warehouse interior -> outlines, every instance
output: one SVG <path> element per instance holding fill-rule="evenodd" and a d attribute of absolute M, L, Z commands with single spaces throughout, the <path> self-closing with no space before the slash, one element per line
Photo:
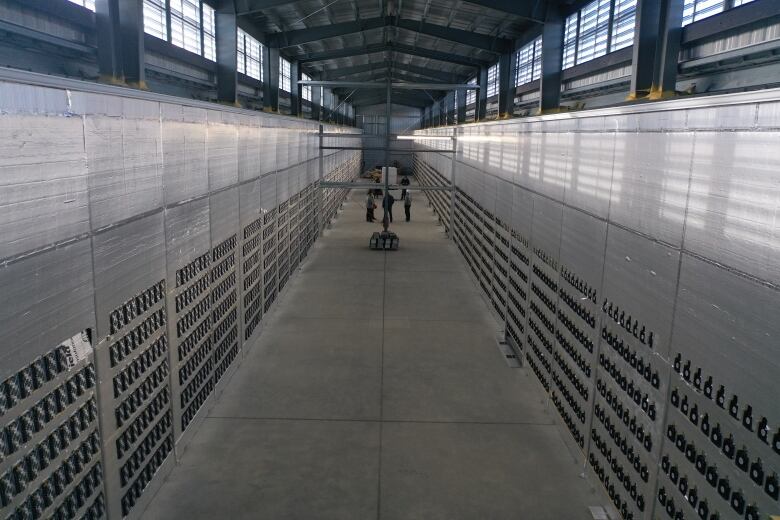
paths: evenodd
<path fill-rule="evenodd" d="M 0 520 L 228 518 L 285 519 L 777 520 L 780 516 L 780 112 L 780 0 L 0 0 Z"/>

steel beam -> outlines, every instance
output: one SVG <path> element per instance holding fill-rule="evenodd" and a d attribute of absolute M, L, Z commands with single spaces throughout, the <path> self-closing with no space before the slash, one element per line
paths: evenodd
<path fill-rule="evenodd" d="M 409 64 L 397 63 L 392 63 L 394 71 L 402 71 L 449 83 L 459 83 L 464 77 L 454 74 L 443 71 L 434 70 Z M 387 61 L 334 69 L 330 69 L 323 71 L 323 79 L 332 80 L 348 76 L 370 72 L 386 71 L 391 63 Z"/>
<path fill-rule="evenodd" d="M 385 99 L 385 96 L 375 94 L 373 95 L 363 95 L 365 96 L 356 95 L 351 98 L 352 104 L 356 106 L 361 106 L 382 104 Z M 423 107 L 426 105 L 427 101 L 420 97 L 394 93 L 393 96 L 394 102 L 408 106 Z"/>
<path fill-rule="evenodd" d="M 290 47 L 321 40 L 365 31 L 378 29 L 389 24 L 391 20 L 387 17 L 379 17 L 369 19 L 359 20 L 319 26 L 298 30 L 267 34 L 267 40 L 269 44 L 275 45 L 281 48 Z"/>
<path fill-rule="evenodd" d="M 403 19 L 398 19 L 395 25 L 400 28 L 410 31 L 461 44 L 495 53 L 509 52 L 513 46 L 511 40 L 487 35 L 484 35 L 465 30 L 455 29 L 422 21 Z"/>
<path fill-rule="evenodd" d="M 464 83 L 460 84 L 436 83 L 403 83 L 393 82 L 391 85 L 393 89 L 410 90 L 475 90 L 481 87 L 477 85 L 472 85 Z M 299 80 L 298 83 L 302 85 L 322 86 L 334 88 L 344 87 L 349 88 L 372 89 L 382 89 L 386 87 L 386 83 L 380 83 L 369 81 L 344 81 L 322 80 Z"/>
<path fill-rule="evenodd" d="M 548 5 L 544 27 L 543 25 L 540 89 L 539 111 L 543 113 L 559 109 L 560 105 L 562 65 L 562 54 L 565 20 L 561 10 L 557 5 Z"/>
<path fill-rule="evenodd" d="M 279 106 L 279 49 L 265 45 L 262 47 L 263 57 L 263 79 L 263 107 L 265 111 L 278 112 Z"/>
<path fill-rule="evenodd" d="M 444 52 L 406 45 L 398 44 L 391 44 L 389 50 L 396 52 L 447 62 L 470 67 L 477 68 L 489 64 L 488 61 L 460 55 L 454 55 L 451 53 Z"/>
<path fill-rule="evenodd" d="M 239 15 L 247 15 L 257 13 L 270 8 L 293 3 L 295 0 L 238 0 L 237 5 L 239 8 Z"/>
<path fill-rule="evenodd" d="M 416 20 L 400 19 L 390 16 L 374 18 L 345 22 L 271 34 L 267 35 L 268 43 L 282 48 L 295 46 L 306 43 L 387 27 L 395 27 L 491 52 L 499 53 L 511 51 L 512 45 L 511 40 L 438 25 Z"/>
<path fill-rule="evenodd" d="M 216 36 L 217 80 L 217 93 L 218 101 L 233 104 L 237 103 L 237 20 L 235 4 L 234 0 L 224 0 L 215 11 Z"/>
<path fill-rule="evenodd" d="M 543 17 L 536 13 L 535 5 L 541 4 L 536 2 L 513 0 L 465 0 L 466 2 L 512 14 L 527 21 L 540 24 L 544 23 Z"/>
<path fill-rule="evenodd" d="M 309 63 L 323 61 L 360 55 L 360 56 L 383 52 L 395 52 L 427 58 L 448 63 L 453 63 L 458 65 L 477 68 L 489 64 L 489 62 L 466 56 L 410 46 L 398 44 L 374 44 L 376 45 L 358 46 L 341 49 L 323 51 L 319 52 L 311 53 L 299 59 L 300 63 Z"/>
<path fill-rule="evenodd" d="M 346 182 L 324 181 L 320 183 L 320 187 L 325 188 L 337 188 L 360 189 L 376 189 L 376 183 L 354 183 Z M 446 185 L 428 185 L 424 186 L 420 185 L 416 185 L 410 188 L 416 191 L 450 191 L 452 188 Z M 401 185 L 392 184 L 388 184 L 388 189 L 393 190 L 399 190 L 409 188 Z"/>
<path fill-rule="evenodd" d="M 426 79 L 418 76 L 407 74 L 401 71 L 394 70 L 391 77 L 387 70 L 374 70 L 376 71 L 371 71 L 369 75 L 363 76 L 361 75 L 366 73 L 356 74 L 358 76 L 345 81 L 357 82 L 370 81 L 374 82 L 378 81 L 385 82 L 389 79 L 396 82 L 403 81 L 411 83 L 418 83 L 422 82 L 429 83 Z M 451 83 L 444 83 L 434 82 L 433 84 L 440 84 L 445 85 Z"/>

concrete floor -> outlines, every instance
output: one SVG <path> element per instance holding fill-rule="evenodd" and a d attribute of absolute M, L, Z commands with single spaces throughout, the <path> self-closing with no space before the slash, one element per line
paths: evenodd
<path fill-rule="evenodd" d="M 437 224 L 422 195 L 417 196 L 412 223 L 402 222 L 403 208 L 396 204 L 396 230 L 401 240 L 401 250 L 391 252 L 370 251 L 367 246 L 370 233 L 379 227 L 364 222 L 363 195 L 355 194 L 324 239 L 320 239 L 266 324 L 258 344 L 250 351 L 144 515 L 148 519 L 396 519 L 591 519 L 588 507 L 605 503 L 582 477 L 530 372 L 507 367 L 497 348 L 494 333 L 498 329 L 457 251 Z"/>

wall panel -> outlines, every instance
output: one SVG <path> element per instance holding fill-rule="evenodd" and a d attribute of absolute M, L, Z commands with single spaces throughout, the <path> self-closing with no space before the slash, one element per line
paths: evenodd
<path fill-rule="evenodd" d="M 196 431 L 198 421 L 241 358 L 241 347 L 255 342 L 283 284 L 277 283 L 277 255 L 286 259 L 281 268 L 286 282 L 317 237 L 319 229 L 335 216 L 347 190 L 331 190 L 327 206 L 317 204 L 319 166 L 310 136 L 318 124 L 125 89 L 68 82 L 68 90 L 0 82 L 0 176 L 0 328 L 3 332 L 0 353 L 0 518 L 138 518 Z M 360 152 L 329 153 L 325 177 L 347 182 L 359 175 Z M 40 467 L 39 449 L 56 435 L 55 449 Z M 297 162 L 277 172 L 277 143 L 284 143 L 282 163 Z M 24 476 L 23 490 L 6 495 L 7 485 Z M 356 130 L 326 125 L 327 132 Z"/>
<path fill-rule="evenodd" d="M 778 139 L 780 90 L 686 99 L 419 131 L 416 146 L 436 147 L 426 136 L 455 131 L 458 138 L 455 178 L 456 206 L 453 238 L 505 328 L 506 336 L 550 399 L 574 453 L 586 459 L 589 477 L 600 482 L 623 519 L 692 518 L 767 518 L 778 513 L 778 459 L 780 436 L 774 386 L 780 364 L 776 325 L 780 295 L 778 287 Z M 508 277 L 500 271 L 500 231 L 496 232 L 495 258 L 483 251 L 490 241 L 479 233 L 506 218 L 505 180 L 512 184 Z M 429 180 L 443 174 L 434 154 L 422 153 L 415 156 L 416 174 Z M 505 315 L 496 303 L 503 280 L 507 280 Z"/>

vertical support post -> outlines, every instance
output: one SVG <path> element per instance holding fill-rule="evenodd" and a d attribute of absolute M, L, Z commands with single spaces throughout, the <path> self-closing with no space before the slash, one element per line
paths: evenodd
<path fill-rule="evenodd" d="M 318 177 L 319 181 L 318 186 L 318 209 L 319 231 L 319 235 L 322 236 L 325 227 L 323 201 L 324 196 L 323 191 L 324 174 L 323 135 L 323 125 L 320 123 L 318 130 L 318 173 L 319 173 Z"/>
<path fill-rule="evenodd" d="M 477 103 L 475 109 L 475 121 L 480 121 L 485 119 L 487 110 L 488 77 L 488 67 L 480 67 L 479 73 L 478 82 L 480 88 L 478 92 Z"/>
<path fill-rule="evenodd" d="M 673 96 L 675 91 L 678 67 L 678 59 L 682 29 L 683 0 L 638 0 L 636 24 L 632 57 L 632 71 L 629 101 L 647 96 L 652 99 L 656 99 Z"/>
<path fill-rule="evenodd" d="M 323 101 L 322 110 L 322 120 L 328 122 L 331 118 L 331 113 L 332 93 L 327 89 L 323 88 L 323 92 L 322 97 Z"/>
<path fill-rule="evenodd" d="M 145 88 L 143 14 L 143 5 L 141 0 L 96 0 L 96 17 L 98 62 L 99 70 L 102 80 L 110 82 L 123 82 L 134 87 Z"/>
<path fill-rule="evenodd" d="M 302 78 L 300 64 L 296 59 L 291 62 L 291 80 L 292 84 L 290 90 L 291 115 L 295 116 L 299 116 L 302 112 L 301 102 L 302 98 L 302 85 L 298 83 Z"/>
<path fill-rule="evenodd" d="M 449 124 L 453 125 L 457 123 L 457 105 L 456 90 L 449 93 L 447 102 L 448 106 L 449 120 Z"/>
<path fill-rule="evenodd" d="M 457 124 L 462 124 L 466 122 L 466 100 L 468 91 L 463 89 L 456 90 L 457 108 Z"/>
<path fill-rule="evenodd" d="M 636 9 L 636 23 L 634 35 L 632 57 L 632 70 L 630 87 L 629 100 L 640 98 L 649 94 L 652 89 L 657 42 L 660 32 L 661 15 L 663 2 L 658 0 L 639 0 Z"/>
<path fill-rule="evenodd" d="M 121 56 L 119 56 L 119 44 L 118 40 L 119 26 L 117 0 L 95 0 L 95 14 L 98 64 L 101 80 L 108 82 L 123 82 L 123 72 L 121 68 Z"/>
<path fill-rule="evenodd" d="M 235 1 L 227 0 L 222 2 L 215 12 L 216 38 L 217 78 L 217 93 L 218 101 L 230 104 L 237 104 L 237 18 L 235 6 Z"/>
<path fill-rule="evenodd" d="M 328 109 L 329 105 L 329 94 L 327 90 L 323 86 L 321 96 L 321 114 L 320 121 L 327 121 L 328 119 L 329 113 Z"/>
<path fill-rule="evenodd" d="M 451 155 L 450 203 L 450 218 L 449 231 L 448 235 L 451 240 L 454 240 L 455 229 L 454 224 L 455 199 L 456 193 L 455 189 L 456 169 L 457 164 L 456 159 L 457 153 L 453 153 Z M 452 151 L 457 152 L 457 136 L 460 129 L 456 126 L 453 130 L 452 141 Z"/>
<path fill-rule="evenodd" d="M 560 109 L 562 66 L 562 53 L 565 21 L 559 6 L 549 4 L 543 28 L 542 45 L 539 112 L 544 113 Z"/>
<path fill-rule="evenodd" d="M 386 84 L 385 136 L 385 142 L 384 165 L 385 168 L 384 197 L 389 196 L 389 175 L 390 143 L 391 120 L 392 110 L 392 84 L 389 74 Z M 387 232 L 389 226 L 388 213 L 388 204 L 385 204 L 383 199 L 383 223 L 384 231 Z"/>
<path fill-rule="evenodd" d="M 499 59 L 499 117 L 501 119 L 512 117 L 514 104 L 514 84 L 513 80 L 514 76 L 514 60 L 515 52 L 509 52 L 501 55 Z"/>
<path fill-rule="evenodd" d="M 321 96 L 322 86 L 312 86 L 311 114 L 311 119 L 315 121 L 319 121 L 321 112 L 321 102 L 322 104 Z"/>
<path fill-rule="evenodd" d="M 678 70 L 678 63 L 682 34 L 683 0 L 663 0 L 661 26 L 662 30 L 657 39 L 657 49 L 655 63 L 655 72 L 653 80 L 653 87 L 650 94 L 650 99 L 657 99 L 674 96 L 676 92 L 676 86 Z"/>
<path fill-rule="evenodd" d="M 145 60 L 144 47 L 143 14 L 143 3 L 139 0 L 123 0 L 118 2 L 119 14 L 119 40 L 121 51 L 122 68 L 125 82 L 132 86 L 140 88 L 146 88 L 145 81 L 145 71 L 144 64 Z"/>
<path fill-rule="evenodd" d="M 279 49 L 265 45 L 263 47 L 263 62 L 264 76 L 263 90 L 264 94 L 263 99 L 263 111 L 278 112 L 279 106 Z"/>

